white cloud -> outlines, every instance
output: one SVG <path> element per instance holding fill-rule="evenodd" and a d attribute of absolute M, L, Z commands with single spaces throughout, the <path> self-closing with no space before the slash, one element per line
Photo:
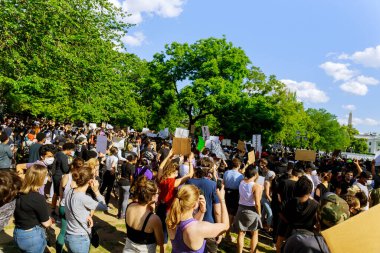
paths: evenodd
<path fill-rule="evenodd" d="M 363 84 L 370 85 L 376 85 L 380 82 L 378 80 L 372 77 L 369 77 L 361 75 L 357 77 L 356 76 L 356 80 L 361 83 Z"/>
<path fill-rule="evenodd" d="M 367 67 L 378 68 L 380 68 L 380 45 L 377 45 L 379 46 L 367 48 L 362 51 L 358 51 L 352 54 L 349 58 L 355 62 L 363 65 Z"/>
<path fill-rule="evenodd" d="M 380 121 L 377 120 L 372 118 L 363 118 L 353 117 L 352 122 L 353 125 L 356 126 L 360 126 L 358 125 L 365 126 L 378 126 L 380 125 Z M 344 115 L 346 116 L 343 118 L 339 118 L 338 121 L 341 124 L 347 125 L 348 123 L 348 115 Z"/>
<path fill-rule="evenodd" d="M 151 17 L 153 16 L 157 16 L 165 18 L 171 18 L 179 16 L 183 10 L 183 6 L 187 0 L 107 0 L 111 3 L 116 7 L 121 9 L 128 14 L 123 20 L 124 21 L 131 24 L 139 24 L 144 21 L 144 17 L 147 16 Z M 128 34 L 121 39 L 126 45 L 133 46 L 141 46 L 145 39 L 145 35 L 141 32 L 137 32 L 131 35 Z M 120 50 L 120 47 L 117 47 L 117 50 Z"/>
<path fill-rule="evenodd" d="M 183 6 L 187 0 L 123 0 L 108 0 L 112 3 L 117 7 L 120 8 L 132 16 L 126 17 L 126 21 L 133 24 L 138 24 L 142 22 L 145 14 L 151 16 L 155 15 L 166 18 L 171 18 L 179 16 L 183 10 Z"/>
<path fill-rule="evenodd" d="M 323 69 L 326 73 L 328 75 L 333 77 L 335 81 L 340 81 L 338 80 L 346 81 L 350 79 L 354 76 L 355 76 L 355 71 L 349 69 L 350 64 L 336 63 L 328 61 L 320 65 L 319 67 Z"/>
<path fill-rule="evenodd" d="M 367 94 L 368 90 L 368 88 L 366 85 L 355 80 L 350 80 L 340 85 L 340 89 L 344 90 L 343 91 L 357 95 L 363 96 Z"/>
<path fill-rule="evenodd" d="M 351 104 L 347 104 L 349 105 L 342 105 L 342 108 L 346 110 L 350 110 L 351 111 L 356 110 L 356 106 Z"/>
<path fill-rule="evenodd" d="M 324 91 L 320 90 L 316 87 L 316 84 L 309 82 L 305 81 L 299 82 L 291 80 L 281 80 L 287 87 L 291 92 L 296 92 L 297 98 L 297 99 L 305 102 L 316 103 L 326 103 L 329 99 L 329 98 L 325 93 Z"/>
<path fill-rule="evenodd" d="M 145 35 L 141 32 L 136 32 L 130 35 L 127 35 L 122 38 L 122 42 L 126 44 L 126 45 L 133 46 L 138 46 L 142 45 L 142 44 L 145 40 Z"/>

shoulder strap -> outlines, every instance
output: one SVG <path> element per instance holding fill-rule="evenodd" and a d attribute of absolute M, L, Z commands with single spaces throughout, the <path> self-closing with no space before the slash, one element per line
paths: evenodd
<path fill-rule="evenodd" d="M 148 221 L 150 217 L 153 213 L 151 211 L 147 216 L 143 224 L 143 226 L 141 232 L 144 232 L 145 229 Z"/>
<path fill-rule="evenodd" d="M 72 199 L 74 191 L 74 189 L 72 189 L 72 190 L 69 201 L 68 202 L 69 206 L 69 210 L 70 210 L 74 218 L 85 231 L 86 231 L 90 238 L 91 238 L 91 235 L 87 230 L 82 224 L 76 217 L 73 211 L 72 206 Z"/>

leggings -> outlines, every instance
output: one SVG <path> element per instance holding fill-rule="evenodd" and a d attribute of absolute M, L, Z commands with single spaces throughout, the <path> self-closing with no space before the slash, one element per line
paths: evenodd
<path fill-rule="evenodd" d="M 105 201 L 107 205 L 108 206 L 110 199 L 111 193 L 114 183 L 115 179 L 115 175 L 111 175 L 111 171 L 107 170 L 104 174 L 103 177 L 103 181 L 100 189 L 100 193 L 103 194 L 104 190 L 107 189 L 105 197 Z"/>
<path fill-rule="evenodd" d="M 60 206 L 59 209 L 59 216 L 61 219 L 61 229 L 59 234 L 57 238 L 56 245 L 56 252 L 58 253 L 62 253 L 63 251 L 64 240 L 66 232 L 67 226 L 67 221 L 65 218 L 65 208 L 64 206 Z"/>

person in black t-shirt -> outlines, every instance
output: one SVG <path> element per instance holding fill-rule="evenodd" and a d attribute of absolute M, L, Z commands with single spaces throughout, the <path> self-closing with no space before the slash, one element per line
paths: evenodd
<path fill-rule="evenodd" d="M 118 210 L 118 215 L 116 216 L 120 219 L 124 219 L 125 217 L 125 212 L 128 204 L 130 188 L 133 182 L 133 176 L 135 172 L 135 165 L 137 161 L 137 156 L 130 154 L 126 157 L 127 161 L 121 168 L 121 176 L 118 182 L 119 188 Z"/>
<path fill-rule="evenodd" d="M 15 221 L 14 240 L 19 249 L 24 252 L 44 252 L 47 244 L 45 234 L 45 230 L 40 226 L 49 227 L 53 224 L 48 212 L 48 206 L 43 196 L 38 193 L 38 190 L 44 183 L 45 178 L 48 172 L 45 166 L 34 164 L 26 172 L 24 181 L 20 191 L 20 195 L 16 200 L 16 206 L 14 215 Z"/>
<path fill-rule="evenodd" d="M 344 178 L 336 187 L 336 194 L 340 196 L 347 194 L 349 188 L 352 186 L 355 181 L 355 180 L 353 177 L 353 171 L 347 171 L 344 176 Z"/>
<path fill-rule="evenodd" d="M 283 210 L 280 214 L 280 221 L 278 234 L 276 246 L 277 253 L 281 252 L 281 246 L 283 242 L 287 237 L 291 235 L 292 230 L 297 229 L 303 229 L 307 230 L 312 231 L 316 222 L 316 215 L 319 204 L 314 200 L 310 198 L 313 187 L 312 183 L 306 176 L 302 176 L 297 182 L 294 189 L 294 198 L 287 202 Z"/>

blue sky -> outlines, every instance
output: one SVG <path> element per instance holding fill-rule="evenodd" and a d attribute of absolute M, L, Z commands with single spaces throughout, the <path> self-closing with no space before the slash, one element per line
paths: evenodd
<path fill-rule="evenodd" d="M 287 85 L 290 90 L 297 92 L 299 100 L 304 101 L 305 107 L 324 108 L 336 115 L 341 123 L 346 124 L 349 112 L 353 111 L 354 125 L 361 132 L 380 132 L 380 115 L 377 104 L 380 98 L 380 0 L 347 0 L 343 1 L 321 0 L 267 0 L 263 1 L 245 0 L 226 1 L 218 0 L 108 0 L 132 14 L 127 20 L 136 24 L 124 39 L 128 51 L 148 60 L 152 59 L 154 53 L 162 51 L 165 45 L 174 41 L 192 43 L 202 38 L 226 36 L 227 40 L 244 49 L 254 65 L 260 67 L 266 75 L 274 74 Z"/>

